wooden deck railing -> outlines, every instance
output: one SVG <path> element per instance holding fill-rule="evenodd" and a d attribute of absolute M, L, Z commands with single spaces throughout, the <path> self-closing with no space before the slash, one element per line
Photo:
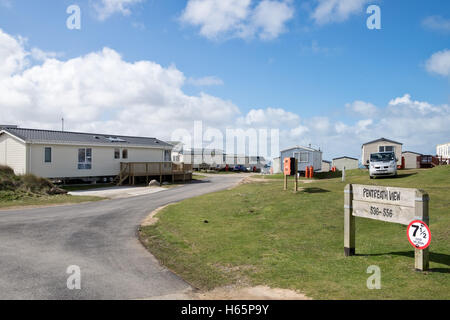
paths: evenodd
<path fill-rule="evenodd" d="M 122 162 L 120 165 L 120 171 L 119 175 L 117 179 L 118 185 L 122 185 L 128 178 L 130 184 L 135 184 L 135 177 L 146 177 L 148 183 L 149 177 L 153 177 L 158 176 L 161 183 L 164 176 L 168 175 L 172 176 L 172 181 L 176 180 L 175 179 L 175 175 L 183 175 L 183 180 L 187 179 L 186 178 L 186 174 L 192 173 L 192 165 L 183 163 L 177 164 L 170 162 Z"/>

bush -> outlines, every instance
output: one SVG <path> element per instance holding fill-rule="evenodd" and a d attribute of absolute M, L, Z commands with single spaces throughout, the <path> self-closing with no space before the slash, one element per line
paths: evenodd
<path fill-rule="evenodd" d="M 13 169 L 8 166 L 0 165 L 0 176 L 13 176 L 15 175 Z"/>
<path fill-rule="evenodd" d="M 66 194 L 66 191 L 55 186 L 48 180 L 31 174 L 27 174 L 20 176 L 16 176 L 11 168 L 6 166 L 0 166 L 0 201 L 10 201 L 17 200 L 24 197 L 29 197 L 47 195 L 51 195 Z"/>
<path fill-rule="evenodd" d="M 27 174 L 23 176 L 22 175 L 23 186 L 25 189 L 31 192 L 36 193 L 48 193 L 48 191 L 52 189 L 54 186 L 49 180 L 42 178 L 36 176 L 31 174 Z"/>

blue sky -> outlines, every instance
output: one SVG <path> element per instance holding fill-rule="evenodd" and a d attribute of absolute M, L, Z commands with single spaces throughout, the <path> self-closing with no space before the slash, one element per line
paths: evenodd
<path fill-rule="evenodd" d="M 339 156 L 343 146 L 332 141 L 346 140 L 353 130 L 364 130 L 348 149 L 349 155 L 358 156 L 361 140 L 386 135 L 395 140 L 400 140 L 420 152 L 434 153 L 435 144 L 450 141 L 449 130 L 440 128 L 436 118 L 448 119 L 448 107 L 450 103 L 448 65 L 450 2 L 434 0 L 428 1 L 384 1 L 346 0 L 274 1 L 285 5 L 290 15 L 268 39 L 263 34 L 264 25 L 246 35 L 237 34 L 252 23 L 247 19 L 231 23 L 224 18 L 223 23 L 229 23 L 227 28 L 207 34 L 201 30 L 217 22 L 192 11 L 188 14 L 188 1 L 163 0 L 102 0 L 124 2 L 123 8 L 101 17 L 103 1 L 66 1 L 44 0 L 38 1 L 0 0 L 0 30 L 15 39 L 26 38 L 26 42 L 21 44 L 26 52 L 36 48 L 48 53 L 49 57 L 64 62 L 109 48 L 120 54 L 124 62 L 151 61 L 168 70 L 172 67 L 183 73 L 185 80 L 179 88 L 187 97 L 197 97 L 204 93 L 238 108 L 237 116 L 227 114 L 223 119 L 230 125 L 237 123 L 292 130 L 297 134 L 282 133 L 282 143 L 311 143 L 329 151 L 328 157 Z M 411 99 L 402 102 L 402 106 L 415 113 L 422 103 L 440 109 L 438 114 L 419 112 L 411 117 L 416 120 L 433 120 L 427 126 L 436 126 L 435 130 L 424 129 L 412 138 L 407 129 L 386 128 L 386 132 L 380 129 L 387 120 L 379 114 L 396 113 L 389 109 L 389 102 L 409 94 Z M 73 118 L 74 129 L 114 128 L 118 126 L 101 126 L 101 120 L 114 120 L 112 115 L 118 110 L 102 110 L 95 118 L 87 119 Z M 252 111 L 263 110 L 266 117 L 271 117 L 268 108 L 283 110 L 280 120 L 274 124 L 244 121 Z M 366 7 L 376 3 L 381 9 L 382 30 L 369 30 L 366 25 Z M 66 7 L 76 3 L 81 9 L 81 30 L 66 29 Z M 366 114 L 354 111 L 351 106 L 356 101 L 364 102 L 375 108 Z M 319 120 L 327 122 L 332 129 L 319 133 L 309 125 Z M 315 12 L 328 2 L 335 9 L 319 19 Z M 137 133 L 130 129 L 123 129 L 129 133 L 159 135 L 157 130 L 139 129 Z M 438 52 L 444 53 L 434 69 L 430 65 L 430 58 Z M 55 119 L 41 119 L 41 126 L 52 127 L 57 125 Z M 23 71 L 45 62 L 31 59 Z M 19 118 L 4 119 L 39 126 L 39 122 L 26 121 Z M 252 12 L 261 1 L 249 1 L 248 11 Z M 370 126 L 360 129 L 358 121 L 371 120 Z M 339 2 L 354 2 L 354 7 L 339 6 Z M 344 130 L 335 129 L 341 124 L 348 127 Z M 410 121 L 400 125 L 409 126 L 414 122 Z M 285 125 L 282 120 L 286 114 L 288 118 Z M 418 137 L 428 135 L 419 142 Z M 278 19 L 275 13 L 270 19 Z"/>

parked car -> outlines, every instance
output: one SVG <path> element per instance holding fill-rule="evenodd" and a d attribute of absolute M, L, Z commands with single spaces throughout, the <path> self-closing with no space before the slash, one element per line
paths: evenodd
<path fill-rule="evenodd" d="M 372 153 L 370 156 L 369 170 L 370 178 L 372 179 L 377 176 L 397 176 L 397 160 L 394 152 L 380 152 L 378 153 Z"/>
<path fill-rule="evenodd" d="M 233 169 L 234 172 L 247 172 L 247 170 L 244 165 L 236 165 Z"/>

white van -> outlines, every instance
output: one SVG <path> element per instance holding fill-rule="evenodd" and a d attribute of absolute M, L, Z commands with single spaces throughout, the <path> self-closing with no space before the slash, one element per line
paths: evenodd
<path fill-rule="evenodd" d="M 378 153 L 372 153 L 370 156 L 369 173 L 371 179 L 377 176 L 397 176 L 397 160 L 394 152 L 380 152 Z"/>

